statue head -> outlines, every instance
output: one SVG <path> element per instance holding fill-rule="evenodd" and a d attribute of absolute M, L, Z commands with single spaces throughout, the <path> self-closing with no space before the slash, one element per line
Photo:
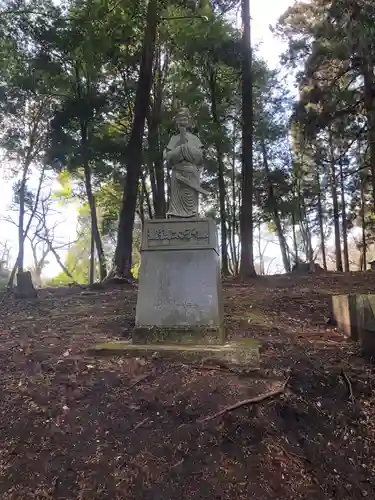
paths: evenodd
<path fill-rule="evenodd" d="M 188 109 L 183 107 L 179 111 L 176 116 L 175 121 L 178 127 L 179 128 L 183 128 L 187 129 L 191 127 L 192 125 L 192 121 L 190 113 Z"/>

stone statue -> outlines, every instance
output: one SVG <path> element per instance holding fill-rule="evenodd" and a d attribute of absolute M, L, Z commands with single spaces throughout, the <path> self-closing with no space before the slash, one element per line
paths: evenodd
<path fill-rule="evenodd" d="M 190 125 L 190 115 L 188 109 L 182 107 L 176 117 L 176 123 L 179 129 L 179 134 L 172 137 L 167 147 L 166 160 L 172 169 L 171 180 L 171 190 L 169 208 L 167 214 L 167 218 L 184 218 L 197 217 L 198 213 L 198 193 L 205 194 L 209 193 L 200 187 L 200 173 L 198 167 L 202 164 L 203 152 L 203 147 L 198 137 L 188 131 Z"/>

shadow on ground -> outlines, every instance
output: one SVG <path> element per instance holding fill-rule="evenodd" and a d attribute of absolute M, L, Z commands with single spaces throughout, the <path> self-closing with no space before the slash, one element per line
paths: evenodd
<path fill-rule="evenodd" d="M 327 324 L 329 294 L 372 290 L 373 273 L 346 275 L 332 274 L 319 276 L 259 278 L 248 284 L 231 282 L 225 285 L 225 314 L 230 337 L 254 337 L 262 342 L 262 368 L 258 373 L 243 377 L 222 369 L 215 370 L 157 359 L 97 358 L 87 355 L 87 346 L 96 342 L 129 337 L 134 323 L 135 289 L 108 289 L 83 297 L 80 289 L 44 290 L 36 301 L 16 303 L 10 298 L 3 297 L 0 342 L 0 382 L 2 388 L 0 410 L 0 499 L 7 500 L 65 499 L 69 500 L 172 499 L 295 499 L 314 500 L 371 498 L 375 487 L 375 426 L 374 369 L 362 360 L 356 347 Z M 202 424 L 197 421 L 229 405 L 279 387 L 286 377 L 290 377 L 284 394 L 261 404 L 245 406 Z"/>

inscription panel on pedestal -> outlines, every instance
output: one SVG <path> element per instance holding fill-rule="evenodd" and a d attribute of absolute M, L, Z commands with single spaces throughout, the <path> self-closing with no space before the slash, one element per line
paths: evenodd
<path fill-rule="evenodd" d="M 215 234 L 212 234 L 212 229 L 207 219 L 202 220 L 186 220 L 182 221 L 164 220 L 159 221 L 155 220 L 146 222 L 143 233 L 142 250 L 152 250 L 168 248 L 173 249 L 200 248 L 216 248 Z"/>

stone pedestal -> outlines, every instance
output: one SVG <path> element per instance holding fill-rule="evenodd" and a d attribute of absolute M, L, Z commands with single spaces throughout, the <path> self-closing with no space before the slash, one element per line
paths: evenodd
<path fill-rule="evenodd" d="M 187 344 L 222 344 L 225 340 L 223 321 L 223 309 L 220 279 L 220 261 L 219 257 L 216 226 L 213 219 L 204 218 L 200 219 L 173 219 L 145 221 L 142 238 L 141 259 L 135 328 L 133 336 L 133 343 L 141 344 L 165 342 Z"/>
<path fill-rule="evenodd" d="M 358 341 L 357 308 L 357 295 L 333 295 L 331 301 L 330 308 L 331 306 L 331 319 L 333 324 L 337 325 L 339 329 L 343 330 L 345 334 L 353 340 Z"/>
<path fill-rule="evenodd" d="M 363 353 L 367 356 L 373 358 L 375 357 L 375 294 L 370 294 L 366 295 L 357 295 L 357 312 L 356 316 L 359 340 Z"/>
<path fill-rule="evenodd" d="M 365 355 L 371 357 L 375 357 L 375 294 L 358 294 L 356 295 L 340 295 L 332 296 L 331 309 L 333 322 L 348 335 L 354 340 L 358 340 L 362 350 Z"/>
<path fill-rule="evenodd" d="M 136 313 L 136 323 L 131 342 L 121 341 L 102 343 L 92 347 L 90 351 L 98 355 L 151 356 L 159 356 L 188 362 L 225 365 L 242 373 L 259 369 L 260 359 L 260 343 L 251 339 L 232 340 L 226 343 L 223 322 L 223 308 L 220 279 L 220 264 L 218 250 L 216 226 L 213 219 L 177 219 L 145 221 L 142 242 L 142 252 Z"/>

